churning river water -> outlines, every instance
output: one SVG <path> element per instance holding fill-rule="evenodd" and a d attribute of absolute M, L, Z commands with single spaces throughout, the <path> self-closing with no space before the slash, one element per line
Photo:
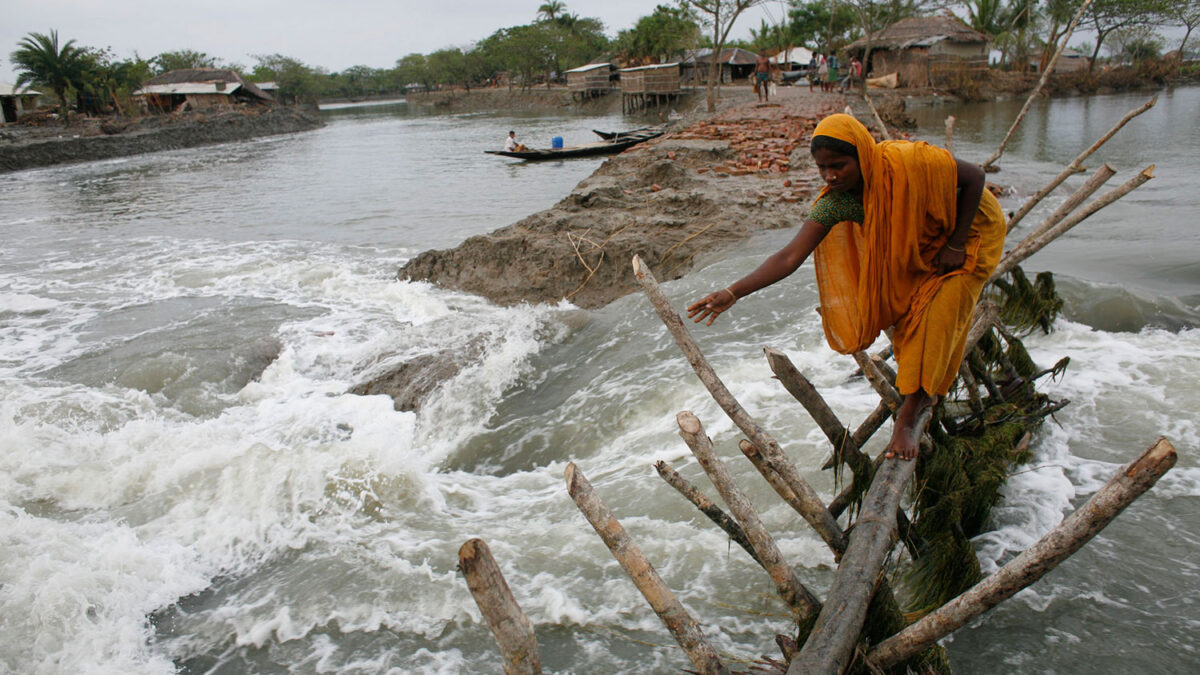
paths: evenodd
<path fill-rule="evenodd" d="M 591 130 L 637 126 L 618 117 L 417 115 L 400 104 L 327 109 L 327 127 L 304 134 L 0 175 L 0 671 L 27 673 L 428 673 L 501 672 L 499 654 L 455 565 L 458 547 L 475 535 L 486 539 L 538 633 L 546 670 L 561 673 L 673 673 L 689 664 L 567 496 L 562 477 L 566 462 L 576 461 L 733 667 L 775 650 L 773 636 L 790 628 L 766 575 L 653 473 L 660 458 L 703 485 L 702 474 L 676 433 L 675 412 L 695 410 L 803 579 L 821 595 L 831 581 L 832 556 L 738 456 L 738 433 L 711 402 L 642 296 L 629 296 L 595 312 L 564 305 L 502 308 L 474 296 L 394 280 L 398 265 L 421 250 L 446 247 L 553 205 L 602 160 L 523 164 L 481 154 L 512 130 L 530 146 L 591 141 Z M 1080 552 L 1040 582 L 947 640 L 953 664 L 963 673 L 1180 673 L 1200 671 L 1197 555 L 1200 551 L 1200 428 L 1200 190 L 1200 88 L 1172 90 L 1099 154 L 1126 177 L 1154 162 L 1158 177 L 1029 261 L 1028 270 L 1054 269 L 1068 307 L 1052 333 L 1027 340 L 1042 366 L 1070 355 L 1068 373 L 1045 388 L 1072 403 L 1046 424 L 1034 442 L 1035 460 L 1014 474 L 977 549 L 988 571 L 1024 549 L 1162 433 L 1180 450 L 1180 465 Z M 770 375 L 760 348 L 782 348 L 813 379 L 845 421 L 856 425 L 877 399 L 823 343 L 811 268 L 804 269 L 695 335 L 731 389 L 785 447 L 823 497 L 834 493 L 831 476 L 817 470 L 828 450 L 819 430 Z M 991 178 L 1017 191 L 1003 203 L 1011 210 L 1147 94 L 1041 101 Z M 403 361 L 448 348 L 481 349 L 480 361 L 443 386 L 418 414 L 394 411 L 390 398 L 347 395 L 348 388 Z M 1018 103 L 919 109 L 925 137 L 939 139 L 945 114 L 958 115 L 957 153 L 980 162 L 996 146 Z M 744 273 L 791 235 L 777 231 L 763 234 L 665 290 L 678 306 Z"/>

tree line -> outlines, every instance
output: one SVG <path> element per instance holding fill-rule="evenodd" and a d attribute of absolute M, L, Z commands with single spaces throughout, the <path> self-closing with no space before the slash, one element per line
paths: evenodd
<path fill-rule="evenodd" d="M 786 11 L 752 31 L 750 41 L 728 41 L 729 29 L 742 12 L 755 6 L 772 7 L 764 0 L 678 0 L 673 4 L 662 4 L 610 39 L 600 19 L 575 15 L 559 0 L 541 3 L 532 22 L 501 29 L 467 47 L 447 47 L 428 54 L 414 53 L 399 58 L 390 69 L 357 65 L 335 73 L 282 54 L 255 55 L 252 67 L 229 63 L 195 50 L 167 51 L 151 58 L 121 59 L 110 51 L 61 41 L 56 32 L 27 34 L 9 56 L 18 74 L 17 88 L 27 85 L 52 93 L 64 111 L 72 107 L 82 112 L 133 111 L 132 94 L 150 77 L 180 68 L 228 68 L 253 81 L 273 81 L 284 101 L 311 101 L 334 98 L 354 99 L 402 93 L 412 88 L 473 87 L 498 83 L 526 87 L 563 80 L 563 72 L 603 57 L 629 66 L 676 60 L 693 48 L 736 45 L 758 51 L 800 46 L 825 54 L 901 19 L 951 9 L 968 25 L 990 37 L 1004 67 L 1024 67 L 1057 41 L 1081 0 L 965 0 L 947 5 L 938 0 L 789 0 Z M 1177 50 L 1184 55 L 1193 28 L 1200 22 L 1200 0 L 1094 0 L 1080 27 L 1095 34 L 1095 42 L 1088 45 L 1094 63 L 1103 45 L 1115 59 L 1135 61 L 1158 55 L 1168 46 L 1158 30 L 1172 25 L 1185 30 Z"/>

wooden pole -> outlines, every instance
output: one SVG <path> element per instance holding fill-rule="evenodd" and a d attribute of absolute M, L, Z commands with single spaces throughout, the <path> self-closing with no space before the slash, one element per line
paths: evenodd
<path fill-rule="evenodd" d="M 878 470 L 864 499 L 862 510 L 849 537 L 849 543 L 835 576 L 833 584 L 808 640 L 789 666 L 787 675 L 839 675 L 847 667 L 854 652 L 884 561 L 896 540 L 899 503 L 905 488 L 915 472 L 916 460 L 886 459 Z M 916 423 L 922 431 L 931 419 L 932 407 L 927 407 L 920 414 Z M 921 450 L 928 452 L 929 445 L 923 442 Z"/>
<path fill-rule="evenodd" d="M 703 635 L 698 622 L 691 616 L 666 585 L 616 518 L 596 494 L 580 469 L 572 462 L 567 465 L 565 475 L 569 494 L 667 628 L 699 672 L 704 675 L 715 674 L 725 675 L 729 673 L 716 652 Z"/>
<path fill-rule="evenodd" d="M 1035 228 L 1020 242 L 1005 255 L 1011 255 L 1027 246 L 1026 242 L 1035 240 L 1061 221 L 1112 177 L 1116 172 L 1111 166 L 1105 163 L 1078 189 L 1066 200 L 1047 218 Z"/>
<path fill-rule="evenodd" d="M 736 522 L 718 506 L 696 488 L 685 478 L 663 461 L 657 461 L 654 468 L 664 480 L 678 491 L 694 505 L 715 524 L 728 534 L 730 538 L 740 546 L 758 563 L 762 566 L 762 562 L 758 557 L 740 525 Z"/>
<path fill-rule="evenodd" d="M 772 348 L 764 349 L 770 368 L 788 391 L 803 405 L 834 447 L 835 461 L 844 461 L 857 471 L 869 470 L 870 460 L 862 451 L 848 428 L 843 425 L 818 391 L 782 352 Z"/>
<path fill-rule="evenodd" d="M 998 278 L 1049 243 L 1101 209 L 1114 202 L 1154 177 L 1153 170 L 1155 165 L 1150 165 L 1130 180 L 1106 193 L 1049 230 L 1022 242 L 1020 251 L 1015 255 L 1006 255 L 998 265 L 991 278 Z"/>
<path fill-rule="evenodd" d="M 876 123 L 880 130 L 881 134 L 883 140 L 893 140 L 887 128 L 871 98 L 867 93 L 867 89 L 864 78 L 863 90 L 862 94 L 874 118 Z"/>
<path fill-rule="evenodd" d="M 763 524 L 754 506 L 736 484 L 726 466 L 716 456 L 710 439 L 704 432 L 699 419 L 689 411 L 679 412 L 676 419 L 681 435 L 696 457 L 734 516 L 745 532 L 749 541 L 775 585 L 780 596 L 796 615 L 799 623 L 806 626 L 820 610 L 820 603 L 797 578 Z"/>
<path fill-rule="evenodd" d="M 533 626 L 520 608 L 487 545 L 482 539 L 472 538 L 461 546 L 459 552 L 459 568 L 464 574 L 471 592 L 499 645 L 503 658 L 505 675 L 538 675 L 542 672 L 539 652 Z"/>
<path fill-rule="evenodd" d="M 1070 176 L 1078 172 L 1084 160 L 1092 154 L 1111 138 L 1132 119 L 1150 109 L 1156 104 L 1157 95 L 1140 107 L 1129 112 L 1113 127 L 1102 137 L 1065 167 L 1060 173 L 1019 208 L 1009 220 L 1008 229 L 1012 230 L 1031 210 Z"/>
<path fill-rule="evenodd" d="M 894 411 L 898 409 L 902 402 L 901 396 L 895 388 L 886 378 L 877 365 L 866 352 L 860 351 L 852 354 L 868 381 L 881 397 L 886 404 Z"/>
<path fill-rule="evenodd" d="M 800 507 L 800 513 L 837 555 L 845 548 L 845 535 L 816 493 L 800 475 L 798 471 L 782 452 L 779 445 L 741 406 L 716 374 L 701 352 L 678 314 L 673 309 L 648 268 L 638 255 L 633 257 L 634 274 L 662 320 L 701 381 L 721 408 L 748 438 L 759 447 L 770 466 L 786 484 L 796 499 L 794 505 Z"/>
<path fill-rule="evenodd" d="M 1091 4 L 1093 0 L 1085 0 L 1072 18 L 1056 51 L 1044 70 L 1038 82 L 994 154 L 981 165 L 985 171 L 989 171 L 1002 154 L 1011 137 L 1027 113 L 1033 102 L 1047 81 L 1083 14 Z"/>
<path fill-rule="evenodd" d="M 877 668 L 885 668 L 903 661 L 1035 582 L 1084 545 L 1137 498 L 1153 486 L 1177 461 L 1176 451 L 1166 439 L 1159 438 L 1154 444 L 1119 472 L 1081 507 L 1036 543 L 993 574 L 962 594 L 876 646 L 868 654 L 868 661 Z"/>

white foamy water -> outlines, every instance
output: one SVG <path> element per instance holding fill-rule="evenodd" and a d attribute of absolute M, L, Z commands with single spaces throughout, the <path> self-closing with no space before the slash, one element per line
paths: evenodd
<path fill-rule="evenodd" d="M 508 164 L 477 152 L 515 125 L 526 135 L 624 126 L 618 119 L 413 117 L 387 106 L 333 119 L 323 131 L 280 139 L 0 176 L 0 222 L 11 235 L 0 247 L 0 611 L 0 671 L 37 672 L 499 672 L 499 654 L 456 568 L 458 546 L 473 536 L 486 539 L 538 634 L 547 671 L 570 673 L 677 672 L 688 664 L 565 493 L 562 470 L 575 461 L 733 665 L 776 652 L 772 637 L 789 623 L 764 573 L 655 475 L 652 464 L 661 459 L 707 488 L 674 425 L 679 409 L 696 412 L 804 581 L 823 594 L 834 561 L 817 537 L 767 488 L 735 449 L 739 435 L 707 396 L 644 299 L 632 295 L 591 313 L 567 305 L 501 308 L 472 296 L 393 279 L 406 257 L 506 223 L 557 200 L 599 162 L 541 167 Z M 1081 552 L 1034 587 L 956 636 L 948 647 L 962 672 L 1185 672 L 1196 664 L 1194 587 L 1200 476 L 1189 450 L 1197 446 L 1197 328 L 1096 331 L 1085 303 L 1074 302 L 1053 333 L 1027 342 L 1040 365 L 1070 355 L 1072 366 L 1046 390 L 1072 401 L 1035 439 L 1035 460 L 1011 478 L 991 531 L 976 541 L 986 567 L 1003 565 L 1162 433 L 1181 449 L 1181 465 Z M 817 319 L 812 271 L 805 270 L 695 335 L 732 391 L 776 435 L 825 499 L 835 492 L 830 476 L 816 470 L 829 451 L 821 433 L 769 374 L 762 346 L 784 349 L 849 425 L 871 412 L 877 399 L 852 373 L 853 362 L 828 351 Z M 387 397 L 348 395 L 349 388 L 408 360 L 447 349 L 481 354 L 415 412 L 396 412 Z M 743 273 L 791 234 L 768 233 L 701 272 L 664 287 L 677 306 Z M 1064 283 L 1085 299 L 1113 293 L 1081 279 Z M 470 190 L 446 189 L 460 171 L 472 177 Z M 402 187 L 383 196 L 379 175 Z"/>

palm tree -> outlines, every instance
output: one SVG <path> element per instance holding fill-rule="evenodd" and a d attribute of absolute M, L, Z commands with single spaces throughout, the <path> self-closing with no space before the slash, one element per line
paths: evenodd
<path fill-rule="evenodd" d="M 555 0 L 549 0 L 538 7 L 537 14 L 538 16 L 548 21 L 552 21 L 562 13 L 565 9 L 565 3 Z"/>
<path fill-rule="evenodd" d="M 49 35 L 31 33 L 18 43 L 18 49 L 10 54 L 10 59 L 18 73 L 16 88 L 28 84 L 51 89 L 58 99 L 61 113 L 66 121 L 68 116 L 67 101 L 67 90 L 82 91 L 84 87 L 83 76 L 88 66 L 84 50 L 75 46 L 75 40 L 70 40 L 60 48 L 56 31 L 51 30 Z"/>

